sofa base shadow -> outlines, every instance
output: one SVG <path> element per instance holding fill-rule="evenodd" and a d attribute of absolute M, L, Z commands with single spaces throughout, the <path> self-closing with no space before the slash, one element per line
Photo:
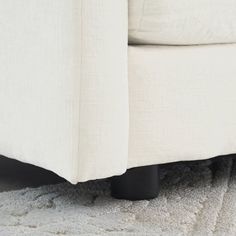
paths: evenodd
<path fill-rule="evenodd" d="M 158 165 L 153 165 L 151 166 L 147 166 L 129 169 L 126 173 L 120 176 L 118 176 L 112 177 L 111 184 L 111 193 L 112 197 L 119 199 L 134 200 L 145 200 L 152 199 L 157 197 L 160 189 L 160 183 L 159 170 Z"/>

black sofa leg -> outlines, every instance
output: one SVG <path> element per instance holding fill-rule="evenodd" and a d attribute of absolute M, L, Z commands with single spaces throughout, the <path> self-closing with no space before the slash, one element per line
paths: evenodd
<path fill-rule="evenodd" d="M 154 165 L 150 166 L 147 166 L 129 169 L 126 173 L 120 176 L 118 176 L 112 177 L 111 184 L 111 194 L 114 198 L 130 200 L 146 200 L 156 198 L 158 195 L 160 187 L 159 180 L 159 170 L 158 165 Z"/>

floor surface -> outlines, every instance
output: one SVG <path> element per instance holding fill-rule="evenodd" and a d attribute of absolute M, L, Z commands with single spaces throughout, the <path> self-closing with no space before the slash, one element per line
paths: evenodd
<path fill-rule="evenodd" d="M 229 156 L 205 161 L 168 164 L 161 166 L 161 192 L 159 198 L 149 201 L 136 201 L 136 202 L 116 200 L 110 197 L 110 186 L 108 180 L 93 181 L 73 186 L 54 174 L 42 169 L 0 157 L 0 236 L 23 235 L 45 236 L 58 235 L 138 235 L 143 236 L 148 235 L 205 235 L 236 235 L 236 156 Z"/>

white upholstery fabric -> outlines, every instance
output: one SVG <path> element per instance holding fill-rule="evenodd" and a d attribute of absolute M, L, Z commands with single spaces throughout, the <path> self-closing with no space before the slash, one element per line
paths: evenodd
<path fill-rule="evenodd" d="M 236 79 L 236 45 L 196 46 L 183 47 L 161 46 L 131 46 L 128 51 L 128 6 L 125 0 L 0 0 L 0 154 L 52 170 L 73 183 L 121 174 L 131 167 L 185 160 L 208 158 L 218 155 L 236 152 Z M 177 4 L 173 1 L 147 1 L 129 0 L 130 5 L 138 8 L 140 3 L 144 3 L 144 14 L 153 15 L 152 21 L 162 8 L 161 16 L 167 14 L 168 22 L 160 21 L 159 35 L 155 39 L 159 43 L 209 43 L 223 40 L 230 41 L 235 37 L 235 14 L 234 1 L 220 1 L 200 0 L 191 2 L 196 5 L 196 9 L 186 1 L 182 0 Z M 203 22 L 207 19 L 209 24 L 199 30 L 199 25 L 194 26 L 199 6 Z M 140 10 L 131 11 L 130 34 L 137 25 L 133 16 Z M 146 27 L 149 18 L 144 17 L 139 26 Z M 142 39 L 135 36 L 138 41 L 149 42 L 149 38 Z M 215 18 L 213 13 L 220 12 L 220 8 L 223 12 Z M 184 12 L 183 18 L 187 23 L 182 22 L 180 16 Z M 177 13 L 172 16 L 173 6 Z M 209 9 L 210 2 L 213 7 Z"/>
<path fill-rule="evenodd" d="M 49 169 L 57 173 L 73 183 L 90 179 L 106 177 L 124 172 L 127 166 L 128 144 L 128 92 L 127 69 L 127 9 L 127 0 L 4 0 L 0 0 L 0 154 Z"/>
<path fill-rule="evenodd" d="M 131 46 L 129 49 L 129 75 L 130 121 L 129 156 L 128 167 L 130 167 L 169 162 L 210 158 L 219 155 L 236 153 L 236 65 L 236 43 L 235 45 L 187 46 L 170 47 L 166 46 Z"/>
<path fill-rule="evenodd" d="M 130 43 L 145 44 L 178 44 L 182 45 L 219 43 L 227 43 L 236 42 L 236 0 L 156 0 L 128 0 L 129 4 L 129 39 Z"/>

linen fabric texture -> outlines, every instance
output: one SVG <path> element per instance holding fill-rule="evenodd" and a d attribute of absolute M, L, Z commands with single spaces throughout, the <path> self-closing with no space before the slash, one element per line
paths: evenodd
<path fill-rule="evenodd" d="M 15 159 L 51 170 L 73 183 L 119 175 L 132 167 L 186 160 L 203 159 L 218 155 L 236 152 L 236 107 L 235 78 L 236 44 L 226 45 L 191 46 L 128 46 L 128 40 L 136 42 L 149 42 L 151 34 L 133 34 L 138 16 L 139 4 L 143 3 L 144 9 L 141 27 L 146 25 L 146 14 L 150 11 L 149 6 L 153 6 L 153 19 L 159 16 L 157 9 L 160 5 L 167 16 L 172 10 L 162 1 L 118 0 L 0 0 L 0 154 Z M 177 13 L 167 23 L 169 31 L 154 35 L 152 43 L 181 44 L 224 42 L 234 42 L 234 20 L 231 33 L 223 34 L 222 23 L 216 33 L 217 37 L 200 32 L 196 38 L 197 30 L 189 34 L 190 24 L 181 30 L 181 21 L 169 24 L 182 14 L 184 19 L 189 6 L 184 0 L 181 9 L 175 4 Z M 227 0 L 225 8 L 234 6 L 233 1 Z M 215 12 L 221 1 L 217 0 L 212 10 Z M 225 14 L 227 21 L 234 19 L 232 14 Z M 223 22 L 222 15 L 213 22 Z M 232 7 L 227 13 L 235 12 Z M 197 6 L 204 6 L 202 0 Z M 149 24 L 156 28 L 156 22 Z M 209 5 L 210 1 L 206 0 L 204 4 Z M 175 3 L 167 0 L 167 4 Z"/>
<path fill-rule="evenodd" d="M 126 0 L 20 0 L 0 0 L 0 151 L 1 155 L 13 158 L 51 170 L 73 183 L 96 178 L 103 178 L 123 172 L 127 168 L 128 148 L 128 94 L 127 71 L 127 13 L 128 9 Z"/>
<path fill-rule="evenodd" d="M 204 44 L 221 43 L 236 43 L 236 0 L 177 0 L 128 0 L 129 4 L 129 42 L 135 44 L 159 44 L 182 45 Z"/>

